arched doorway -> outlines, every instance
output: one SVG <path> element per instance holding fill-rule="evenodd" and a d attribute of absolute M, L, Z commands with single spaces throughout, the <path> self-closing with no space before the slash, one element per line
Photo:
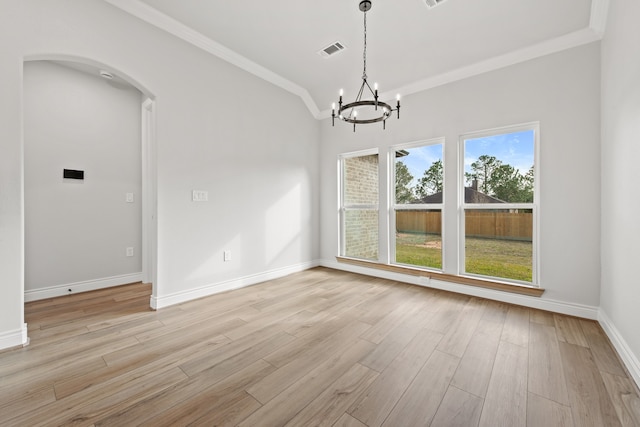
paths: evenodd
<path fill-rule="evenodd" d="M 134 192 L 122 192 L 122 203 L 138 203 L 140 211 L 140 233 L 141 237 L 139 247 L 134 248 L 134 252 L 141 260 L 141 280 L 152 284 L 152 300 L 156 293 L 156 225 L 155 118 L 154 97 L 147 89 L 124 73 L 92 60 L 66 56 L 42 56 L 25 58 L 25 68 L 37 62 L 66 66 L 78 72 L 96 75 L 103 73 L 112 87 L 123 89 L 127 85 L 137 90 L 138 113 L 136 117 L 139 121 L 138 146 L 139 153 L 137 166 L 141 179 L 139 195 Z M 25 285 L 25 301 L 64 294 L 63 292 L 76 292 L 121 284 L 116 282 L 120 279 L 126 281 L 128 275 L 101 277 L 99 271 L 92 280 L 76 281 L 49 286 L 27 295 L 30 291 Z M 62 191 L 73 192 L 82 180 L 75 182 L 71 181 L 63 175 L 62 163 L 58 158 L 56 181 Z M 64 161 L 69 171 L 84 172 L 81 167 L 74 168 L 74 164 L 82 166 L 83 161 L 69 154 Z M 73 207 L 81 210 L 82 206 L 67 206 L 69 212 L 73 212 Z M 25 250 L 26 271 L 29 267 L 28 256 Z M 25 135 L 32 129 L 26 129 L 30 124 L 25 122 Z M 25 228 L 30 226 L 25 214 Z M 82 246 L 82 238 L 75 243 Z M 29 191 L 29 186 L 25 185 L 24 191 Z M 105 168 L 113 168 L 113 165 L 106 165 Z M 126 248 L 122 246 L 122 257 Z M 25 213 L 28 208 L 25 201 Z M 64 122 L 56 125 L 64 126 Z M 90 172 L 86 170 L 88 179 Z M 26 247 L 29 239 L 25 239 Z M 92 123 L 86 123 L 87 128 Z M 97 170 L 95 163 L 92 167 Z M 69 184 L 65 187 L 60 184 Z M 94 170 L 93 177 L 97 175 Z M 63 240 L 58 238 L 59 243 Z"/>

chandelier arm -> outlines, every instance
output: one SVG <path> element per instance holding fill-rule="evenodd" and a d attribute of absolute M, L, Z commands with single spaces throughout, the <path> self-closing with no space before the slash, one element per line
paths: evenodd
<path fill-rule="evenodd" d="M 355 100 L 358 101 L 359 101 L 363 98 L 362 97 L 364 91 L 364 87 L 366 83 L 366 80 L 363 80 L 363 82 L 360 88 Z"/>
<path fill-rule="evenodd" d="M 366 80 L 363 80 L 363 82 L 355 99 L 355 103 L 356 103 L 360 102 L 362 98 L 363 93 Z M 354 112 L 354 107 L 357 105 L 353 105 L 354 103 L 350 103 L 352 104 L 351 110 L 349 112 L 348 117 L 350 120 L 352 116 Z"/>
<path fill-rule="evenodd" d="M 369 90 L 371 94 L 375 96 L 375 92 L 368 83 L 368 81 L 366 80 L 364 80 L 363 85 L 363 87 L 366 83 L 366 85 Z"/>

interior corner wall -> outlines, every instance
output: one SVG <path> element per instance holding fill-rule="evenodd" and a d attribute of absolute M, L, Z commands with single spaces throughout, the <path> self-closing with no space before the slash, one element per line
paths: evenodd
<path fill-rule="evenodd" d="M 2 122 L 0 129 L 0 312 L 0 348 L 17 346 L 25 342 L 23 307 L 24 289 L 23 283 L 24 273 L 24 264 L 22 178 L 22 84 L 21 79 L 22 71 L 21 40 L 15 38 L 15 34 L 20 34 L 20 26 L 23 19 L 22 6 L 19 2 L 2 2 L 2 12 L 0 16 L 0 90 L 0 115 Z"/>
<path fill-rule="evenodd" d="M 540 190 L 539 211 L 540 255 L 540 285 L 547 290 L 541 299 L 529 298 L 531 304 L 539 302 L 557 303 L 573 312 L 586 312 L 592 317 L 597 316 L 600 293 L 600 44 L 596 42 L 532 60 L 403 97 L 401 118 L 389 119 L 385 132 L 377 126 L 360 126 L 354 134 L 352 126 L 338 123 L 333 128 L 329 119 L 322 122 L 322 174 L 321 225 L 323 237 L 321 251 L 323 263 L 338 267 L 334 260 L 338 247 L 338 220 L 337 211 L 338 189 L 337 158 L 339 154 L 378 147 L 380 153 L 381 213 L 388 210 L 387 190 L 389 171 L 389 146 L 444 136 L 445 194 L 454 195 L 445 199 L 444 227 L 445 249 L 445 273 L 458 274 L 458 242 L 457 173 L 459 137 L 464 133 L 538 121 L 540 125 L 540 153 L 539 164 Z M 381 255 L 383 260 L 387 252 L 388 237 L 381 230 Z M 385 215 L 381 215 L 381 228 L 389 230 Z"/>
<path fill-rule="evenodd" d="M 29 61 L 24 64 L 24 157 L 25 227 L 25 292 L 30 300 L 62 295 L 68 290 L 91 289 L 98 283 L 124 284 L 140 280 L 142 266 L 141 229 L 141 113 L 142 93 L 135 88 L 47 61 Z M 63 179 L 63 169 L 83 170 L 84 180 Z M 133 257 L 126 256 L 126 247 L 133 247 Z M 132 203 L 125 200 L 127 192 L 133 195 Z"/>
<path fill-rule="evenodd" d="M 619 336 L 620 341 L 626 349 L 628 358 L 634 360 L 636 381 L 640 384 L 640 334 L 637 329 L 640 322 L 638 272 L 636 268 L 640 253 L 640 223 L 637 216 L 640 211 L 640 200 L 637 196 L 639 181 L 636 171 L 640 157 L 640 52 L 637 46 L 640 39 L 640 27 L 636 24 L 640 18 L 640 3 L 620 0 L 611 0 L 606 33 L 602 43 L 602 239 L 601 255 L 602 259 L 601 308 L 609 325 Z"/>
<path fill-rule="evenodd" d="M 0 130 L 0 317 L 0 347 L 10 346 L 22 330 L 24 286 L 23 276 L 22 127 L 23 60 L 51 55 L 88 59 L 106 65 L 140 83 L 153 95 L 156 119 L 157 221 L 158 233 L 156 298 L 167 304 L 208 294 L 228 285 L 241 285 L 312 266 L 319 256 L 319 177 L 318 162 L 319 124 L 298 97 L 138 19 L 100 0 L 69 1 L 65 0 L 23 0 L 19 2 L 3 2 L 0 17 L 0 116 L 4 120 Z M 208 191 L 208 202 L 192 202 L 192 190 Z M 231 250 L 231 261 L 223 261 L 223 250 Z"/>

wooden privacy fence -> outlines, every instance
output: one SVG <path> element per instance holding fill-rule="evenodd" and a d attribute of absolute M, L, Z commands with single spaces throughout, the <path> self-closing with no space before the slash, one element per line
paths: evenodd
<path fill-rule="evenodd" d="M 500 239 L 532 241 L 532 212 L 480 211 L 475 211 L 467 211 L 465 215 L 465 234 L 469 237 L 476 237 Z M 441 234 L 441 211 L 405 211 L 396 211 L 396 230 L 399 232 L 420 233 Z"/>
<path fill-rule="evenodd" d="M 408 211 L 400 210 L 396 212 L 396 230 L 399 232 L 420 233 L 441 234 L 441 211 Z"/>

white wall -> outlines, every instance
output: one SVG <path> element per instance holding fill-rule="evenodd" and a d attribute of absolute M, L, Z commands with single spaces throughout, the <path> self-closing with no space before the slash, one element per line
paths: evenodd
<path fill-rule="evenodd" d="M 3 87 L 0 108 L 0 204 L 0 348 L 18 344 L 23 337 L 23 293 L 22 116 L 22 59 L 53 54 L 87 58 L 107 65 L 139 82 L 155 96 L 157 125 L 158 274 L 156 288 L 158 306 L 215 290 L 217 284 L 241 284 L 312 265 L 318 257 L 318 125 L 299 98 L 132 17 L 100 0 L 2 1 L 0 19 L 0 81 Z M 196 203 L 191 201 L 191 190 L 208 190 L 210 202 Z M 232 261 L 223 263 L 223 249 L 232 249 Z"/>
<path fill-rule="evenodd" d="M 390 145 L 445 136 L 445 192 L 456 195 L 458 182 L 454 166 L 458 161 L 458 137 L 465 133 L 504 126 L 539 121 L 541 131 L 540 162 L 540 231 L 540 285 L 547 290 L 541 300 L 511 299 L 520 303 L 539 304 L 542 300 L 562 303 L 546 307 L 595 317 L 599 301 L 600 253 L 600 128 L 599 124 L 600 44 L 594 43 L 404 97 L 401 118 L 389 120 L 386 132 L 375 126 L 360 126 L 354 134 L 351 126 L 326 120 L 322 124 L 322 172 L 321 225 L 323 237 L 321 251 L 323 263 L 335 266 L 338 244 L 336 159 L 338 154 L 375 147 L 380 149 L 381 159 L 385 159 Z M 445 250 L 445 271 L 457 275 L 457 210 L 455 197 L 446 198 L 444 229 L 447 246 Z M 387 181 L 387 168 L 382 160 L 381 172 L 382 194 Z M 386 212 L 386 199 L 381 198 L 381 212 Z M 500 294 L 484 292 L 484 296 L 494 297 Z M 381 255 L 385 255 L 384 244 Z"/>
<path fill-rule="evenodd" d="M 627 1 L 611 0 L 606 33 L 602 43 L 602 238 L 601 254 L 602 260 L 601 308 L 609 325 L 620 340 L 618 349 L 627 359 L 627 366 L 640 384 L 640 334 L 637 329 L 640 324 L 640 290 L 637 265 L 640 255 L 640 224 L 638 220 L 640 209 L 638 166 L 640 155 L 640 52 L 637 47 L 640 36 L 640 3 Z"/>
<path fill-rule="evenodd" d="M 26 330 L 24 326 L 23 307 L 24 290 L 23 286 L 24 270 L 22 166 L 22 80 L 22 47 L 20 38 L 15 38 L 14 34 L 20 34 L 20 21 L 24 20 L 21 2 L 2 1 L 0 5 L 2 12 L 0 16 L 0 79 L 2 96 L 0 96 L 0 116 L 2 120 L 0 128 L 0 290 L 0 349 L 26 341 Z"/>
<path fill-rule="evenodd" d="M 76 290 L 74 284 L 82 281 L 85 288 L 92 282 L 112 278 L 114 284 L 123 284 L 138 280 L 142 269 L 141 254 L 141 92 L 131 86 L 109 82 L 103 78 L 46 61 L 29 61 L 24 64 L 24 170 L 25 192 L 25 289 L 28 299 L 38 299 L 66 293 L 69 288 Z M 63 169 L 84 170 L 85 180 L 63 179 Z M 134 257 L 126 257 L 126 247 L 134 247 Z M 134 203 L 126 203 L 126 192 L 134 195 Z"/>

